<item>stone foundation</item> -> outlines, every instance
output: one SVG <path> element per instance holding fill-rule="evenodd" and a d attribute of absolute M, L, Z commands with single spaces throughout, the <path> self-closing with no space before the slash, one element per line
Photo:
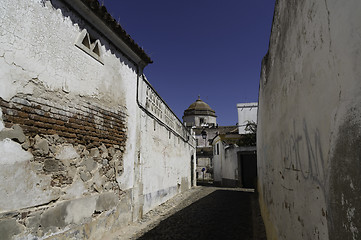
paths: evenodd
<path fill-rule="evenodd" d="M 93 231 L 91 226 L 100 219 L 104 221 L 109 221 L 109 215 L 116 215 L 125 214 L 125 219 L 131 221 L 131 209 L 124 211 L 119 209 L 120 204 L 131 208 L 131 195 L 121 190 L 116 179 L 123 173 L 123 155 L 126 138 L 126 129 L 125 124 L 126 114 L 82 101 L 65 101 L 61 99 L 46 99 L 23 95 L 19 95 L 8 101 L 0 99 L 2 123 L 3 127 L 0 132 L 0 149 L 3 155 L 0 159 L 0 180 L 8 184 L 2 186 L 3 193 L 0 197 L 0 235 L 7 239 L 19 233 L 23 236 L 44 237 L 71 229 L 73 234 L 78 225 L 81 229 L 90 228 L 87 231 Z M 80 238 L 88 236 L 84 231 Z"/>

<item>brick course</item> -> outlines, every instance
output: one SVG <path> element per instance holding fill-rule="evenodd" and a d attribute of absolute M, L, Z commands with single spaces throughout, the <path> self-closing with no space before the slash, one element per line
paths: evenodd
<path fill-rule="evenodd" d="M 100 146 L 102 143 L 109 147 L 115 144 L 121 146 L 125 146 L 126 136 L 126 121 L 127 115 L 123 112 L 99 106 L 93 105 L 87 102 L 79 101 L 77 103 L 62 101 L 64 100 L 52 101 L 41 98 L 35 98 L 31 96 L 17 96 L 8 102 L 0 97 L 0 104 L 3 114 L 3 120 L 6 127 L 10 127 L 14 124 L 18 124 L 23 128 L 26 135 L 33 137 L 38 134 L 49 135 L 57 134 L 62 137 L 67 138 L 71 142 L 84 145 L 88 148 Z"/>

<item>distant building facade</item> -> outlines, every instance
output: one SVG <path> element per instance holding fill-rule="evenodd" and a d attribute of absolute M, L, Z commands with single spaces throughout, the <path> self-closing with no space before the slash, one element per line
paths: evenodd
<path fill-rule="evenodd" d="M 215 111 L 206 103 L 200 99 L 200 97 L 199 96 L 195 103 L 193 103 L 184 111 L 183 122 L 185 126 L 190 127 L 213 127 L 217 125 L 216 120 L 217 116 L 215 115 Z"/>
<path fill-rule="evenodd" d="M 209 143 L 209 139 L 211 139 L 216 135 L 214 130 L 217 125 L 215 112 L 208 104 L 203 101 L 199 98 L 187 108 L 184 112 L 183 123 L 188 129 L 192 129 L 194 136 L 196 140 L 196 178 L 204 180 L 212 180 L 212 171 L 213 165 L 212 161 L 213 157 L 212 152 L 213 152 L 212 147 Z"/>
<path fill-rule="evenodd" d="M 237 126 L 218 126 L 216 119 L 217 117 L 214 110 L 206 103 L 199 98 L 187 108 L 184 112 L 183 123 L 187 128 L 192 129 L 196 142 L 197 146 L 196 151 L 196 178 L 199 180 L 204 180 L 209 181 L 213 180 L 213 162 L 214 152 L 212 144 L 212 140 L 219 134 L 234 133 L 238 134 L 238 130 Z"/>
<path fill-rule="evenodd" d="M 236 133 L 229 133 L 227 134 L 220 134 L 215 137 L 212 142 L 213 148 L 213 162 L 214 184 L 217 185 L 232 187 L 256 188 L 257 168 L 257 163 L 256 146 L 242 146 L 242 139 L 247 136 Z"/>
<path fill-rule="evenodd" d="M 252 102 L 250 103 L 239 103 L 237 104 L 238 120 L 238 126 L 239 134 L 243 134 L 246 133 L 245 128 L 248 122 L 252 122 L 257 123 L 257 119 L 258 103 L 256 102 Z"/>
<path fill-rule="evenodd" d="M 238 115 L 238 129 L 235 131 L 219 131 L 215 137 L 213 138 L 211 143 L 213 147 L 213 162 L 214 184 L 229 187 L 233 187 L 256 188 L 257 168 L 256 139 L 256 132 L 257 128 L 255 124 L 252 128 L 246 129 L 248 122 L 257 123 L 257 103 L 242 103 L 237 105 Z"/>

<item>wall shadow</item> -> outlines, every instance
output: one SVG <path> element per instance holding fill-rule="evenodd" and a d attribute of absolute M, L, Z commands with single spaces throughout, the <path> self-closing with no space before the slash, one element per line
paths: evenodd
<path fill-rule="evenodd" d="M 166 219 L 153 229 L 146 233 L 138 239 L 144 240 L 149 239 L 155 239 L 159 240 L 166 239 L 195 239 L 199 240 L 206 239 L 266 239 L 265 234 L 264 227 L 259 209 L 257 195 L 253 193 L 229 190 L 216 190 L 216 191 L 197 201 Z M 257 230 L 261 229 L 261 233 Z"/>

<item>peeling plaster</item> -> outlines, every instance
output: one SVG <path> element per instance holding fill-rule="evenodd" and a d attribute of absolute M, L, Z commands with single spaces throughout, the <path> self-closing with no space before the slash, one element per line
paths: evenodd
<path fill-rule="evenodd" d="M 83 194 L 87 192 L 87 189 L 84 183 L 84 182 L 79 179 L 78 180 L 73 182 L 65 191 L 67 196 L 67 198 L 78 198 L 82 196 Z"/>
<path fill-rule="evenodd" d="M 5 128 L 2 117 L 2 110 L 0 107 L 0 131 L 1 131 Z"/>
<path fill-rule="evenodd" d="M 29 152 L 23 150 L 20 144 L 17 143 L 7 138 L 2 141 L 0 141 L 0 165 L 7 165 L 24 162 L 30 161 L 33 157 Z"/>
<path fill-rule="evenodd" d="M 0 196 L 0 212 L 4 211 L 8 211 L 40 205 L 58 199 L 60 194 L 59 189 L 50 189 L 50 177 L 45 175 L 43 176 L 39 176 L 34 173 L 30 161 L 33 157 L 29 152 L 25 151 L 21 148 L 21 145 L 9 139 L 6 139 L 0 142 L 0 182 L 5 183 L 0 186 L 1 195 Z M 9 199 L 16 199 L 16 201 L 9 201 Z"/>
<path fill-rule="evenodd" d="M 5 0 L 0 7 L 0 64 L 0 97 L 4 102 L 4 107 L 0 111 L 0 132 L 5 124 L 20 124 L 24 129 L 26 140 L 22 145 L 8 139 L 0 142 L 0 182 L 5 183 L 0 186 L 0 208 L 3 218 L 11 217 L 17 224 L 22 226 L 20 239 L 33 237 L 43 239 L 54 236 L 66 239 L 74 236 L 79 239 L 94 238 L 94 232 L 100 236 L 106 230 L 114 229 L 135 219 L 144 212 L 143 205 L 147 206 L 147 210 L 171 197 L 191 185 L 182 178 L 190 177 L 190 167 L 183 167 L 190 162 L 191 147 L 185 144 L 177 147 L 174 138 L 168 140 L 168 131 L 163 127 L 154 132 L 151 118 L 140 111 L 136 101 L 136 66 L 103 36 L 98 34 L 104 56 L 103 66 L 75 47 L 74 41 L 84 27 L 98 33 L 60 0 L 48 1 L 35 0 L 31 1 Z M 104 135 L 105 119 L 118 119 L 118 125 L 111 121 L 110 126 L 119 129 L 119 137 L 99 148 L 98 143 L 109 139 L 105 137 L 96 138 L 98 131 Z M 160 154 L 159 148 L 150 144 L 153 135 L 159 136 L 161 147 L 167 147 L 169 159 Z M 79 135 L 80 124 L 94 120 L 94 126 L 89 126 Z M 155 174 L 159 174 L 159 166 L 166 177 L 160 181 L 153 181 Z M 88 148 L 98 148 L 98 156 L 92 156 Z M 144 194 L 148 194 L 149 203 L 144 204 Z M 74 122 L 63 120 L 74 116 Z M 176 187 L 182 177 L 181 189 Z M 106 210 L 107 214 L 98 214 Z M 79 114 L 85 117 L 77 118 Z"/>
<path fill-rule="evenodd" d="M 74 223 L 79 224 L 85 218 L 91 217 L 94 211 L 95 211 L 96 203 L 96 198 L 92 197 L 88 198 L 78 199 L 77 200 L 71 201 L 69 205 L 67 205 L 66 212 L 67 214 L 65 218 L 65 223 L 67 224 Z"/>

